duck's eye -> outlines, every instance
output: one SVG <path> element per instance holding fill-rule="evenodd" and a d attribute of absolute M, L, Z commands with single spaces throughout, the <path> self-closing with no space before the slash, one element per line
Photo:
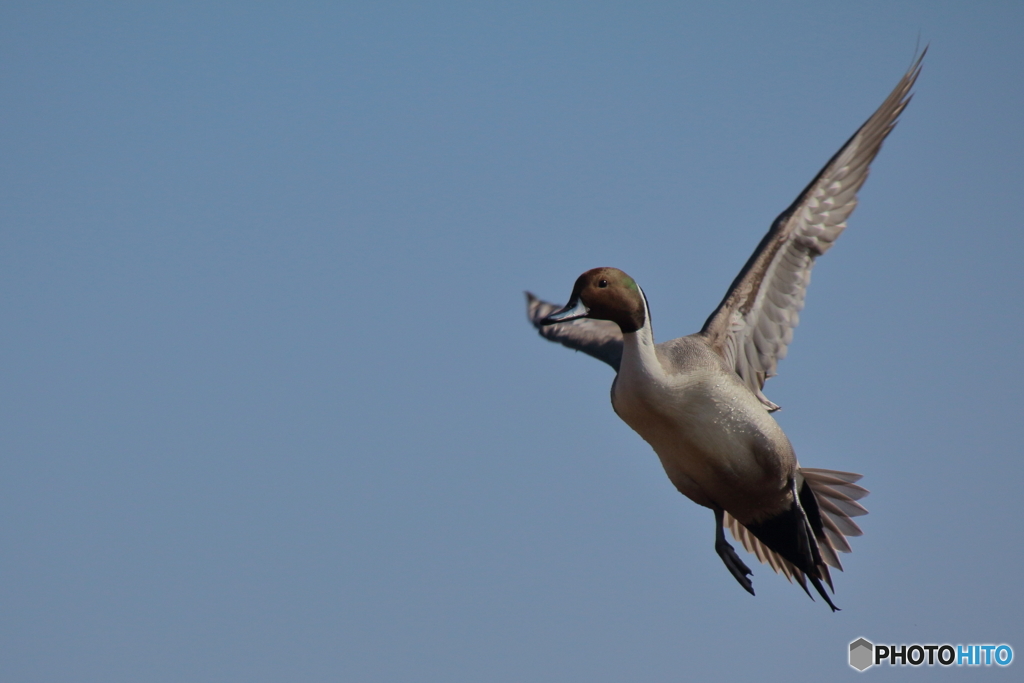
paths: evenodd
<path fill-rule="evenodd" d="M 608 281 L 604 279 L 603 279 L 599 281 L 598 286 L 598 287 L 602 288 L 606 288 L 608 285 Z"/>

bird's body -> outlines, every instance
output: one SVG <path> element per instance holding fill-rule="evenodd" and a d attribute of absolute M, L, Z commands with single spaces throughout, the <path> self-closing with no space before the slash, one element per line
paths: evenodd
<path fill-rule="evenodd" d="M 615 412 L 655 450 L 672 484 L 694 502 L 708 508 L 721 507 L 742 523 L 753 522 L 788 508 L 788 479 L 796 463 L 792 446 L 775 420 L 699 336 L 688 336 L 655 346 L 649 324 L 635 333 L 624 335 L 623 361 L 611 391 Z"/>
<path fill-rule="evenodd" d="M 814 260 L 828 249 L 844 229 L 870 165 L 909 100 L 911 88 L 919 72 L 922 54 L 882 105 L 826 165 L 786 211 L 777 218 L 700 332 L 656 345 L 647 298 L 632 277 L 615 268 L 595 268 L 579 276 L 567 305 L 559 308 L 528 295 L 528 314 L 543 336 L 601 359 L 618 371 L 610 393 L 615 413 L 653 447 L 674 487 L 691 500 L 714 511 L 716 519 L 716 550 L 736 580 L 753 594 L 749 570 L 723 536 L 725 526 L 751 553 L 806 589 L 808 580 L 832 609 L 836 609 L 822 584 L 832 585 L 828 567 L 842 569 L 836 551 L 851 552 L 847 537 L 862 534 L 851 518 L 867 512 L 857 501 L 868 492 L 855 484 L 861 475 L 800 467 L 790 442 L 770 413 L 779 408 L 761 392 L 785 354 L 798 320 Z"/>

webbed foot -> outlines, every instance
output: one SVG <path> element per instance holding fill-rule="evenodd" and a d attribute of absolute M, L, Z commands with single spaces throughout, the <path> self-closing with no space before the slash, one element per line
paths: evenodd
<path fill-rule="evenodd" d="M 716 523 L 716 536 L 715 549 L 727 568 L 741 586 L 752 595 L 755 595 L 751 580 L 752 572 L 746 564 L 740 559 L 732 545 L 725 540 L 723 524 L 723 511 L 715 509 Z"/>

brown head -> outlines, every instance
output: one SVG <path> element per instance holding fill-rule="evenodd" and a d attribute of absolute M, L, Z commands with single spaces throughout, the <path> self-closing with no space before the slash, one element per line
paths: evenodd
<path fill-rule="evenodd" d="M 566 306 L 544 318 L 540 324 L 547 325 L 582 318 L 591 318 L 615 322 L 624 333 L 636 332 L 645 325 L 647 317 L 646 306 L 640 288 L 632 278 L 622 271 L 615 268 L 603 267 L 590 270 L 579 276 Z"/>

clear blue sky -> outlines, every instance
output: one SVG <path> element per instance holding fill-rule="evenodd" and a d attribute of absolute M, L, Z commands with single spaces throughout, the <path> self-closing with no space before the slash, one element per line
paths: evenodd
<path fill-rule="evenodd" d="M 845 657 L 849 641 L 1013 644 L 1020 662 L 981 677 L 1009 681 L 1024 667 L 1023 373 L 1024 4 L 1012 2 L 811 2 L 773 3 L 101 3 L 3 2 L 0 13 L 0 680 L 12 682 L 263 681 L 622 681 L 854 679 Z M 713 551 L 713 516 L 673 491 L 651 449 L 614 416 L 607 396 L 613 373 L 595 360 L 540 340 L 525 322 L 522 290 L 562 302 L 579 272 L 598 265 L 620 266 L 645 287 L 659 340 L 697 331 L 770 223 L 886 95 L 910 63 L 918 39 L 931 45 L 914 100 L 878 158 L 845 235 L 818 264 L 791 352 L 766 390 L 804 465 L 863 472 L 871 514 L 836 580 L 837 615 L 752 559 L 756 598 L 740 589 Z M 928 672 L 876 669 L 863 675 L 888 681 Z"/>

